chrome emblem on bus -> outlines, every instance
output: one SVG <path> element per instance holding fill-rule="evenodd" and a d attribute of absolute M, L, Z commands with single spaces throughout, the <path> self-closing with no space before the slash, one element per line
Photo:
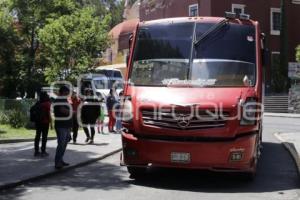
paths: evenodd
<path fill-rule="evenodd" d="M 190 115 L 186 115 L 180 114 L 182 115 L 177 116 L 177 125 L 182 129 L 186 129 L 190 124 L 191 117 Z"/>

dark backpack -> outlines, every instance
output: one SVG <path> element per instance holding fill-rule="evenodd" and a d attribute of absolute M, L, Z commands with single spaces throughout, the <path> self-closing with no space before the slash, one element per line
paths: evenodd
<path fill-rule="evenodd" d="M 42 120 L 42 116 L 43 118 L 42 114 L 41 103 L 39 102 L 35 103 L 30 109 L 30 121 L 33 122 L 41 122 Z"/>

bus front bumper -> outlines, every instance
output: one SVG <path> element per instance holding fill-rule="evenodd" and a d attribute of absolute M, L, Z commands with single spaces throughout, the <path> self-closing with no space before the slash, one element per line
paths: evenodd
<path fill-rule="evenodd" d="M 249 134 L 243 137 L 239 137 L 231 141 L 199 141 L 195 142 L 158 140 L 148 139 L 140 139 L 129 133 L 122 133 L 123 151 L 121 155 L 121 165 L 127 166 L 148 167 L 169 167 L 176 168 L 199 169 L 205 169 L 215 171 L 229 171 L 252 172 L 255 159 L 257 133 Z"/>

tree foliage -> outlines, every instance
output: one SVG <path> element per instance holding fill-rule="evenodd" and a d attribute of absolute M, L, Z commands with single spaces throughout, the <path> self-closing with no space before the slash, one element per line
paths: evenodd
<path fill-rule="evenodd" d="M 45 74 L 48 82 L 51 82 L 60 79 L 69 80 L 73 80 L 81 73 L 87 72 L 92 66 L 93 62 L 108 45 L 108 23 L 110 20 L 110 16 L 105 17 L 103 20 L 94 17 L 95 10 L 89 7 L 77 11 L 70 15 L 64 16 L 57 19 L 51 19 L 45 27 L 39 31 L 39 39 L 43 45 L 42 53 L 45 57 L 47 61 Z"/>
<path fill-rule="evenodd" d="M 0 0 L 0 95 L 9 96 L 14 96 L 17 91 L 30 93 L 28 96 L 32 97 L 37 88 L 52 80 L 63 78 L 73 79 L 75 75 L 82 72 L 86 72 L 93 64 L 94 59 L 99 56 L 108 44 L 107 33 L 111 27 L 122 21 L 123 7 L 123 1 L 117 0 Z"/>
<path fill-rule="evenodd" d="M 112 0 L 103 0 L 107 2 L 107 12 L 110 13 L 113 18 L 111 18 L 110 25 L 111 29 L 112 28 L 116 25 L 123 21 L 124 2 L 124 0 L 120 1 Z"/>
<path fill-rule="evenodd" d="M 23 70 L 22 75 L 23 75 L 21 91 L 26 91 L 32 97 L 37 89 L 43 84 L 44 80 L 43 67 L 43 61 L 39 55 L 40 43 L 37 36 L 37 32 L 46 25 L 48 19 L 54 19 L 64 15 L 68 15 L 75 11 L 78 6 L 74 0 L 54 0 L 50 1 L 38 0 L 10 0 L 10 8 L 11 12 L 15 14 L 19 25 L 18 32 L 19 32 L 22 43 L 21 51 L 22 57 L 20 65 Z"/>
<path fill-rule="evenodd" d="M 110 28 L 112 28 L 123 21 L 123 16 L 125 1 L 123 0 L 77 0 L 80 4 L 82 6 L 90 6 L 92 5 L 95 9 L 95 15 L 100 17 L 101 18 L 107 15 L 111 15 L 112 16 L 109 22 Z"/>
<path fill-rule="evenodd" d="M 298 45 L 296 49 L 296 58 L 297 62 L 300 62 L 300 45 Z"/>
<path fill-rule="evenodd" d="M 13 17 L 9 13 L 9 1 L 2 1 L 0 4 L 0 91 L 2 91 L 3 95 L 8 97 L 13 95 L 14 91 L 15 83 L 18 79 L 21 74 L 22 69 L 20 67 L 18 62 L 17 47 L 20 42 L 17 33 L 13 27 Z"/>

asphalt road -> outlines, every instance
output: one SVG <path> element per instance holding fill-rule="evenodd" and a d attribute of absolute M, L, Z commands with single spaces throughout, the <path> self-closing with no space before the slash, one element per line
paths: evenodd
<path fill-rule="evenodd" d="M 277 140 L 273 135 L 276 132 L 300 132 L 300 119 L 280 118 L 271 118 L 269 117 L 264 119 L 264 145 L 262 157 L 259 163 L 257 177 L 253 182 L 247 182 L 232 174 L 227 174 L 198 171 L 174 170 L 152 170 L 144 179 L 137 181 L 130 179 L 126 169 L 119 167 L 119 155 L 115 155 L 106 159 L 85 167 L 76 169 L 53 177 L 0 193 L 0 200 L 20 200 L 18 199 L 42 200 L 46 199 L 53 200 L 83 200 L 100 200 L 104 199 L 111 200 L 128 199 L 132 200 L 139 199 L 162 199 L 169 200 L 184 199 L 188 200 L 193 199 L 199 199 L 204 200 L 209 199 L 232 200 L 236 199 L 241 200 L 255 199 L 274 200 L 300 200 L 299 180 L 294 163 L 288 153 Z"/>

